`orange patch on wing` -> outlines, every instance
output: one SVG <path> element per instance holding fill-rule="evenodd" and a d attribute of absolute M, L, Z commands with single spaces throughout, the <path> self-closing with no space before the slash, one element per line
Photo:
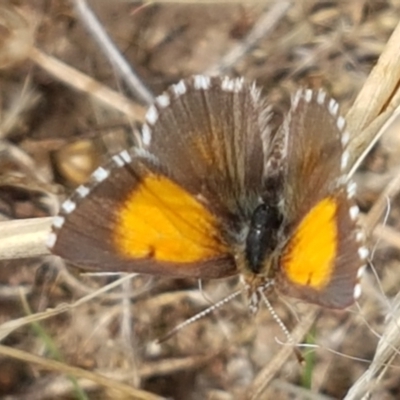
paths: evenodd
<path fill-rule="evenodd" d="M 115 228 L 114 243 L 117 248 L 124 256 L 137 259 L 151 257 L 157 261 L 187 263 L 211 259 L 227 252 L 226 245 L 219 240 L 220 236 L 215 218 L 197 199 L 168 178 L 150 173 L 144 179 L 127 197 L 117 213 L 117 222 Z"/>
<path fill-rule="evenodd" d="M 337 242 L 338 238 L 337 225 L 335 218 L 337 207 L 335 199 L 328 197 L 319 202 L 306 216 L 300 223 L 286 247 L 281 260 L 281 265 L 290 281 L 296 284 L 310 286 L 316 289 L 322 289 L 328 283 L 333 271 L 337 249 Z"/>

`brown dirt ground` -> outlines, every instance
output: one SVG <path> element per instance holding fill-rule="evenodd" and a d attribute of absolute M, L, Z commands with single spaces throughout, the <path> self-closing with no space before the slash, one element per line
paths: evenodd
<path fill-rule="evenodd" d="M 63 363 L 107 375 L 111 378 L 172 399 L 244 399 L 258 372 L 267 365 L 282 347 L 285 337 L 266 309 L 254 317 L 250 316 L 243 298 L 231 303 L 158 345 L 151 342 L 176 325 L 230 292 L 236 281 L 204 282 L 206 296 L 199 295 L 197 281 L 139 277 L 130 285 L 117 288 L 56 317 L 39 322 L 40 326 L 27 325 L 8 336 L 1 344 L 45 357 L 54 358 L 54 347 Z M 72 89 L 26 56 L 22 47 L 21 53 L 0 70 L 0 215 L 3 220 L 49 216 L 54 210 L 54 193 L 61 199 L 80 183 L 85 181 L 95 166 L 120 149 L 133 143 L 132 130 L 136 123 L 111 107 L 100 104 L 90 94 Z M 329 1 L 293 1 L 273 29 L 224 72 L 232 76 L 242 75 L 257 82 L 276 111 L 277 121 L 288 106 L 291 93 L 301 86 L 323 87 L 340 102 L 344 114 L 350 107 L 400 18 L 400 0 L 379 0 Z M 124 56 L 153 93 L 159 94 L 170 84 L 195 73 L 202 73 L 218 66 L 229 49 L 243 43 L 262 14 L 267 13 L 280 1 L 202 4 L 149 3 L 97 0 L 90 4 Z M 319 347 L 305 352 L 306 362 L 300 364 L 293 353 L 274 374 L 274 378 L 259 399 L 341 399 L 360 375 L 367 369 L 372 358 L 392 300 L 400 288 L 399 250 L 382 239 L 372 237 L 374 275 L 370 270 L 363 281 L 364 293 L 358 306 L 342 312 L 322 310 L 307 339 Z M 130 93 L 78 19 L 70 1 L 17 0 L 4 3 L 9 12 L 16 12 L 24 18 L 15 22 L 20 29 L 30 32 L 24 40 L 32 39 L 35 47 L 128 97 Z M 0 324 L 24 316 L 29 312 L 21 294 L 22 288 L 32 313 L 64 303 L 71 303 L 115 279 L 83 276 L 51 257 L 0 262 Z M 68 376 L 56 370 L 0 354 L 0 399 L 62 399 L 79 398 Z M 358 201 L 362 211 L 368 212 L 399 166 L 399 136 L 393 128 L 383 138 L 363 164 L 356 177 L 359 186 Z M 394 359 L 375 392 L 374 399 L 400 399 L 399 360 Z M 85 379 L 78 377 L 78 384 L 90 399 L 112 399 L 133 398 Z M 271 300 L 278 315 L 291 331 L 307 308 Z M 397 230 L 400 223 L 399 199 L 394 198 L 385 224 Z M 0 25 L 0 42 L 5 43 L 12 31 Z"/>

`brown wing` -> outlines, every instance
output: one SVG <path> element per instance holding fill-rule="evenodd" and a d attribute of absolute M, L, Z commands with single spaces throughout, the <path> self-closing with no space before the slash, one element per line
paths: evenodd
<path fill-rule="evenodd" d="M 358 210 L 352 197 L 356 188 L 345 180 L 348 155 L 346 148 L 348 135 L 344 130 L 345 120 L 339 115 L 338 104 L 321 91 L 304 90 L 297 93 L 293 100 L 291 109 L 278 135 L 286 141 L 286 168 L 284 172 L 284 186 L 285 236 L 288 238 L 280 258 L 280 267 L 277 277 L 279 289 L 285 294 L 327 307 L 344 308 L 353 302 L 355 293 L 359 291 L 358 282 L 358 271 L 365 265 L 368 252 L 363 246 L 363 239 L 356 225 Z"/>
<path fill-rule="evenodd" d="M 291 108 L 280 129 L 278 136 L 283 137 L 285 142 L 284 149 L 285 169 L 284 176 L 285 186 L 284 195 L 287 218 L 290 223 L 295 223 L 306 214 L 308 210 L 338 186 L 338 180 L 343 175 L 341 163 L 345 161 L 344 148 L 342 142 L 342 136 L 347 135 L 344 131 L 344 120 L 339 114 L 338 103 L 332 99 L 323 91 L 313 91 L 308 89 L 298 91 L 293 98 Z"/>
<path fill-rule="evenodd" d="M 159 158 L 161 164 L 167 166 L 177 181 L 191 192 L 203 195 L 220 215 L 235 218 L 245 214 L 246 220 L 257 203 L 261 186 L 264 163 L 264 151 L 261 137 L 267 122 L 265 111 L 266 107 L 259 98 L 259 91 L 251 84 L 246 83 L 242 78 L 232 79 L 225 77 L 213 77 L 195 76 L 172 87 L 158 99 L 148 114 L 147 121 L 144 131 L 148 133 L 144 139 L 145 148 Z"/>
<path fill-rule="evenodd" d="M 113 157 L 111 161 L 94 172 L 90 182 L 78 188 L 71 197 L 62 205 L 60 213 L 53 221 L 53 232 L 49 238 L 48 245 L 54 253 L 84 268 L 100 271 L 123 271 L 176 276 L 185 276 L 201 278 L 217 278 L 236 274 L 236 269 L 228 245 L 221 234 L 218 219 L 204 204 L 182 188 L 165 173 L 155 162 L 153 158 L 144 154 L 138 155 L 136 150 L 123 152 Z"/>
<path fill-rule="evenodd" d="M 96 170 L 88 184 L 80 187 L 63 205 L 60 215 L 55 218 L 49 244 L 53 252 L 82 266 L 98 270 L 127 271 L 154 274 L 208 278 L 218 278 L 238 273 L 232 255 L 231 244 L 240 233 L 241 222 L 254 207 L 261 185 L 263 170 L 263 151 L 261 133 L 265 126 L 264 107 L 255 88 L 239 79 L 198 77 L 179 82 L 158 98 L 155 104 L 149 109 L 143 129 L 143 149 L 126 151 L 116 156 L 106 165 Z"/>

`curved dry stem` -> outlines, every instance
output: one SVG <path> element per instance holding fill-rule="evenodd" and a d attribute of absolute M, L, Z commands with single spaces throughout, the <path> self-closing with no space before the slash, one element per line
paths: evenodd
<path fill-rule="evenodd" d="M 77 377 L 90 380 L 97 383 L 100 386 L 108 388 L 113 391 L 116 391 L 131 398 L 142 400 L 161 400 L 166 398 L 158 396 L 146 391 L 133 388 L 133 387 L 115 380 L 107 378 L 106 376 L 95 373 L 79 368 L 73 367 L 67 364 L 53 360 L 48 359 L 17 349 L 1 345 L 0 346 L 0 354 L 32 364 L 34 364 L 48 370 L 56 371 Z"/>
<path fill-rule="evenodd" d="M 132 121 L 137 121 L 144 122 L 145 108 L 134 103 L 122 95 L 110 89 L 92 78 L 56 59 L 45 54 L 36 48 L 32 48 L 30 54 L 31 59 L 49 73 L 64 83 L 73 88 L 87 93 L 91 96 L 109 107 L 121 112 L 127 116 Z"/>

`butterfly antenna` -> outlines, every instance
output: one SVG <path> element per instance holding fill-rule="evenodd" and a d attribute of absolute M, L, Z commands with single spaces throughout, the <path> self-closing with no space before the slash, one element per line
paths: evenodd
<path fill-rule="evenodd" d="M 258 291 L 263 301 L 270 313 L 273 318 L 279 326 L 283 332 L 287 339 L 288 343 L 294 346 L 295 346 L 295 342 L 289 331 L 272 306 L 265 295 L 261 286 Z M 300 351 L 297 347 L 293 347 L 295 355 L 297 358 L 299 363 L 301 364 L 304 362 L 304 358 Z"/>
<path fill-rule="evenodd" d="M 157 344 L 161 343 L 167 340 L 181 330 L 194 323 L 223 306 L 235 298 L 242 293 L 242 290 L 238 290 L 221 300 L 202 311 L 176 326 L 160 338 L 155 340 Z"/>
<path fill-rule="evenodd" d="M 273 318 L 279 326 L 283 332 L 287 339 L 290 344 L 294 344 L 294 340 L 291 335 L 289 331 L 272 306 L 265 295 L 262 289 L 264 288 L 260 288 L 259 292 L 261 297 L 263 301 L 270 313 Z"/>

